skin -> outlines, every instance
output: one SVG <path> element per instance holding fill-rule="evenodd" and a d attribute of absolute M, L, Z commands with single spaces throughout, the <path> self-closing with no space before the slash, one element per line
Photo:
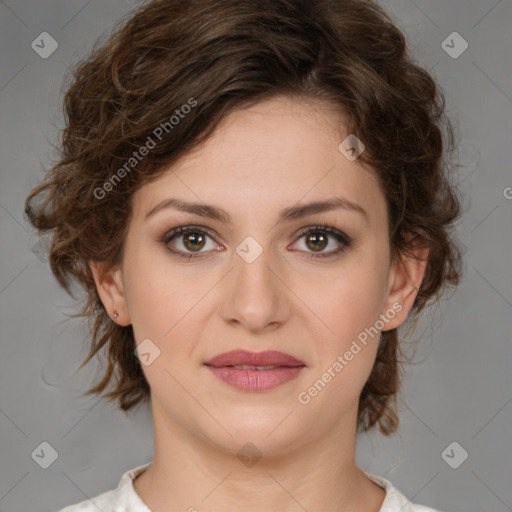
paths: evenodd
<path fill-rule="evenodd" d="M 91 261 L 98 291 L 107 311 L 121 325 L 132 324 L 137 344 L 148 338 L 160 349 L 160 355 L 143 370 L 150 386 L 155 440 L 154 462 L 134 483 L 135 490 L 152 511 L 274 511 L 333 510 L 379 512 L 386 492 L 366 477 L 355 461 L 357 408 L 359 396 L 374 364 L 379 336 L 375 336 L 306 406 L 297 401 L 298 394 L 309 389 L 365 329 L 373 325 L 396 302 L 403 308 L 382 329 L 394 329 L 404 322 L 412 306 L 425 271 L 425 262 L 408 257 L 393 263 L 389 245 L 386 200 L 373 174 L 357 160 L 349 161 L 337 148 L 346 135 L 342 116 L 328 104 L 280 96 L 228 115 L 206 142 L 180 160 L 155 181 L 142 187 L 132 197 L 132 210 L 122 262 L 112 269 Z M 302 360 L 307 366 L 297 378 L 267 392 L 239 391 L 218 379 L 202 364 L 215 355 L 238 348 L 254 351 L 278 350 Z M 353 210 L 341 208 L 277 224 L 278 213 L 284 208 L 335 197 L 344 198 L 364 208 L 368 218 Z M 221 207 L 232 217 L 229 223 L 166 207 L 145 220 L 152 208 L 169 197 Z M 333 258 L 308 258 L 344 246 L 328 233 L 328 243 L 315 250 L 314 235 L 299 236 L 301 229 L 325 223 L 351 238 L 352 244 Z M 202 244 L 179 233 L 168 245 L 192 258 L 173 255 L 161 240 L 173 227 L 199 225 L 214 234 Z M 249 235 L 261 245 L 262 254 L 250 264 L 239 256 L 235 249 Z M 242 463 L 236 454 L 248 441 L 255 445 L 263 457 L 250 467 Z M 425 250 L 416 254 L 426 260 Z"/>

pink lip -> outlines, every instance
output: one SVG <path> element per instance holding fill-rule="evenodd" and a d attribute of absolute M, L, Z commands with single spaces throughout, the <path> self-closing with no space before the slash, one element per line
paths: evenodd
<path fill-rule="evenodd" d="M 221 354 L 204 363 L 216 377 L 233 387 L 247 391 L 263 391 L 272 389 L 297 377 L 306 365 L 301 361 L 290 355 L 275 351 L 267 351 L 256 353 L 243 350 L 236 350 Z M 245 370 L 234 368 L 235 365 L 265 366 L 277 366 L 273 369 L 263 370 Z"/>
<path fill-rule="evenodd" d="M 270 366 L 269 365 L 290 367 L 305 366 L 304 362 L 290 355 L 281 352 L 275 351 L 252 352 L 244 350 L 234 350 L 229 352 L 223 353 L 215 357 L 204 363 L 209 366 L 220 367 L 239 365 Z"/>

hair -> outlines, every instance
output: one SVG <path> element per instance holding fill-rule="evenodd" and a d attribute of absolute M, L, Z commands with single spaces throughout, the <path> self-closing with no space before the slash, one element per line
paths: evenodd
<path fill-rule="evenodd" d="M 394 258 L 403 255 L 413 256 L 419 240 L 429 251 L 425 275 L 407 320 L 415 323 L 430 299 L 437 302 L 447 285 L 457 285 L 461 276 L 461 254 L 450 232 L 462 206 L 449 179 L 450 163 L 445 154 L 454 148 L 454 128 L 445 111 L 444 94 L 431 75 L 411 58 L 404 36 L 388 13 L 371 0 L 357 0 L 156 0 L 145 3 L 116 25 L 105 41 L 97 40 L 87 57 L 75 64 L 63 97 L 65 121 L 59 145 L 59 158 L 25 200 L 25 213 L 33 226 L 50 237 L 49 264 L 56 279 L 71 296 L 70 283 L 75 280 L 86 291 L 79 316 L 89 319 L 91 349 L 79 368 L 108 348 L 107 364 L 102 377 L 86 394 L 102 394 L 125 411 L 150 398 L 150 388 L 134 351 L 136 346 L 132 326 L 121 326 L 111 321 L 98 295 L 89 261 L 104 262 L 107 269 L 121 261 L 131 212 L 131 197 L 137 189 L 153 180 L 208 137 L 227 114 L 277 95 L 293 95 L 305 101 L 322 100 L 343 110 L 345 127 L 366 145 L 358 161 L 371 167 L 387 200 L 390 247 Z M 377 424 L 382 433 L 389 436 L 399 425 L 396 395 L 401 388 L 401 350 L 397 329 L 382 332 L 375 364 L 359 398 L 358 430 L 365 431 Z M 143 158 L 134 160 L 134 152 L 151 141 L 155 143 Z"/>

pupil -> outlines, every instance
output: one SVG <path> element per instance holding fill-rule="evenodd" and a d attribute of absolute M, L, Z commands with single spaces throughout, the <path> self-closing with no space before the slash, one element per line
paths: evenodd
<path fill-rule="evenodd" d="M 185 238 L 185 245 L 186 245 L 188 249 L 195 249 L 199 248 L 197 246 L 204 242 L 204 238 L 201 234 L 195 233 L 190 234 L 190 233 L 186 235 L 185 234 L 184 240 Z"/>
<path fill-rule="evenodd" d="M 312 248 L 318 249 L 318 248 L 322 249 L 325 247 L 326 243 L 326 237 L 323 235 L 315 233 L 316 234 L 311 234 L 308 240 L 308 242 L 312 240 L 312 239 L 316 239 L 316 241 L 320 240 L 320 244 L 314 242 Z"/>

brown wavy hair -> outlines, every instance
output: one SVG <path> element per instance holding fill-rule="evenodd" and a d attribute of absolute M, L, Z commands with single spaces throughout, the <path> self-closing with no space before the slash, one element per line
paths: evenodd
<path fill-rule="evenodd" d="M 150 389 L 136 355 L 132 326 L 119 326 L 110 319 L 98 295 L 88 261 L 103 261 L 109 266 L 120 262 L 131 211 L 131 197 L 134 191 L 162 174 L 172 163 L 206 139 L 228 113 L 279 94 L 294 95 L 303 100 L 323 99 L 344 112 L 345 128 L 365 143 L 365 150 L 358 158 L 373 169 L 387 199 L 392 257 L 407 254 L 420 239 L 429 249 L 426 273 L 407 321 L 413 325 L 430 299 L 437 302 L 446 286 L 460 283 L 462 256 L 450 232 L 461 208 L 457 191 L 449 178 L 453 166 L 447 157 L 456 146 L 452 121 L 446 116 L 444 95 L 430 74 L 412 60 L 405 38 L 389 14 L 371 0 L 156 0 L 145 3 L 119 22 L 105 41 L 98 40 L 85 58 L 74 65 L 63 97 L 65 121 L 57 159 L 43 180 L 26 198 L 25 213 L 33 226 L 50 237 L 49 260 L 53 274 L 71 296 L 70 282 L 77 281 L 86 293 L 81 312 L 73 316 L 87 317 L 91 327 L 90 351 L 79 369 L 103 348 L 108 350 L 103 378 L 85 394 L 101 394 L 125 411 L 150 398 Z M 383 332 L 374 367 L 359 399 L 358 430 L 365 431 L 377 424 L 386 436 L 397 430 L 399 420 L 396 396 L 401 386 L 402 351 L 396 329 Z M 156 146 L 128 172 L 126 164 L 165 121 L 166 131 Z M 124 164 L 125 174 L 114 183 L 111 178 Z M 197 103 L 183 115 L 191 99 Z M 179 123 L 169 122 L 172 116 L 179 116 Z"/>

